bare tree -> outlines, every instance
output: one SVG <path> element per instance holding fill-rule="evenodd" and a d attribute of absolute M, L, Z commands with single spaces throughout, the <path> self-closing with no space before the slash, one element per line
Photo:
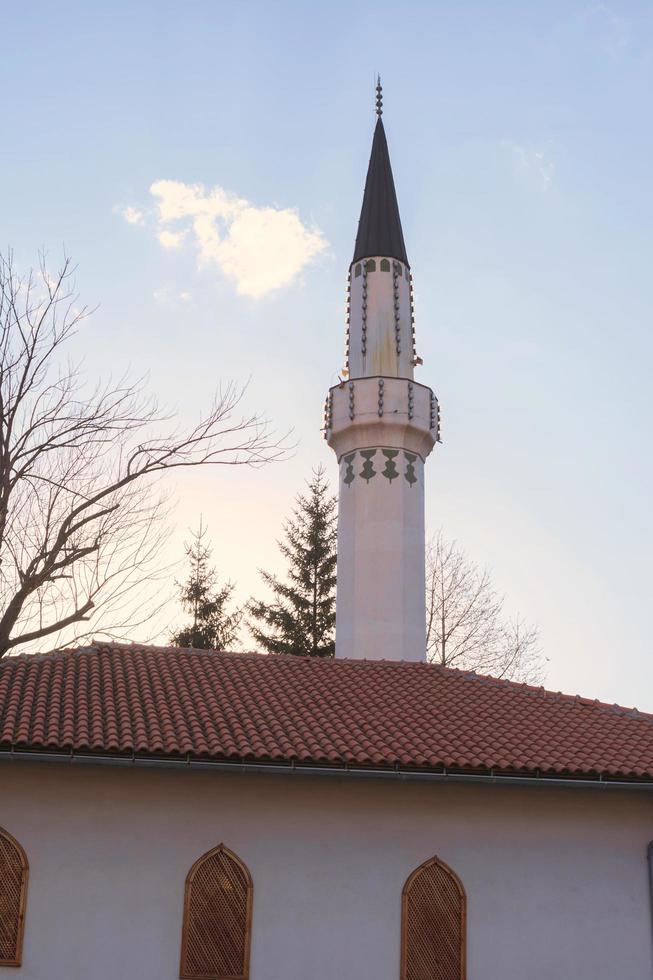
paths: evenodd
<path fill-rule="evenodd" d="M 540 683 L 544 672 L 544 661 L 538 646 L 538 630 L 525 624 L 519 619 L 509 620 L 504 613 L 504 599 L 494 590 L 488 570 L 480 568 L 469 559 L 454 541 L 447 541 L 440 530 L 428 545 L 426 560 L 427 654 L 429 661 L 446 666 L 481 672 L 497 677 L 532 683 Z"/>
<path fill-rule="evenodd" d="M 151 616 L 154 587 L 146 597 L 139 587 L 162 576 L 158 558 L 166 535 L 165 502 L 157 478 L 170 469 L 210 464 L 259 465 L 283 455 L 283 446 L 271 436 L 266 422 L 255 415 L 240 418 L 236 412 L 244 391 L 231 384 L 217 394 L 207 414 L 193 428 L 182 432 L 144 391 L 143 383 L 126 378 L 87 390 L 78 366 L 61 360 L 62 350 L 89 311 L 76 308 L 70 260 L 66 259 L 55 278 L 50 278 L 42 256 L 39 271 L 22 278 L 14 271 L 11 253 L 0 264 L 0 655 L 47 637 L 77 639 L 92 632 L 119 637 L 138 627 Z"/>

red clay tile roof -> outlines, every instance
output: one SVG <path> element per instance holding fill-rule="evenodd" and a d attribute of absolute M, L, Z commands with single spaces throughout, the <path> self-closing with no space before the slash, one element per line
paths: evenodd
<path fill-rule="evenodd" d="M 399 662 L 309 659 L 108 644 L 42 655 L 10 657 L 0 661 L 0 751 L 43 751 L 165 756 L 208 760 L 382 768 L 489 771 L 627 779 L 653 778 L 653 717 L 619 707 L 431 665 Z"/>

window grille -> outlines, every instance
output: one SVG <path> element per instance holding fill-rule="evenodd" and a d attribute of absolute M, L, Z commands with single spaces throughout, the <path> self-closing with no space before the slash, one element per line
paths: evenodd
<path fill-rule="evenodd" d="M 458 877 L 442 862 L 433 857 L 414 871 L 405 884 L 402 896 L 402 935 L 401 980 L 465 980 L 466 904 L 464 889 Z"/>
<path fill-rule="evenodd" d="M 21 966 L 21 961 L 28 869 L 26 856 L 22 848 L 10 834 L 0 828 L 0 966 Z"/>
<path fill-rule="evenodd" d="M 186 879 L 180 977 L 199 980 L 249 980 L 249 953 L 251 933 L 252 879 L 248 870 L 238 857 L 221 844 L 203 856 L 193 865 Z"/>

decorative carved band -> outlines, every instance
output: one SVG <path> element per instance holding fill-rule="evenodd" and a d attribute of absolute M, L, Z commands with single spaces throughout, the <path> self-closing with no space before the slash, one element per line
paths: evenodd
<path fill-rule="evenodd" d="M 381 448 L 374 448 L 355 451 L 344 455 L 341 460 L 341 465 L 344 471 L 343 482 L 348 488 L 357 479 L 363 481 L 367 484 L 378 475 L 382 476 L 391 484 L 396 479 L 402 477 L 411 488 L 418 482 L 418 471 L 415 464 L 422 461 L 418 455 L 404 450 Z"/>

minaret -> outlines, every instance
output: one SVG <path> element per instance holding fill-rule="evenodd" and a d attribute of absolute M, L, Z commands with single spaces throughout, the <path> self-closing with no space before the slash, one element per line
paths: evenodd
<path fill-rule="evenodd" d="M 425 574 L 424 463 L 439 438 L 438 402 L 431 389 L 414 381 L 414 367 L 421 362 L 415 351 L 412 280 L 402 229 L 382 117 L 382 92 L 379 78 L 376 105 L 377 119 L 353 258 L 348 277 L 346 362 L 347 379 L 330 389 L 325 406 L 325 437 L 337 456 L 339 465 L 339 490 L 336 657 L 425 661 Z"/>

